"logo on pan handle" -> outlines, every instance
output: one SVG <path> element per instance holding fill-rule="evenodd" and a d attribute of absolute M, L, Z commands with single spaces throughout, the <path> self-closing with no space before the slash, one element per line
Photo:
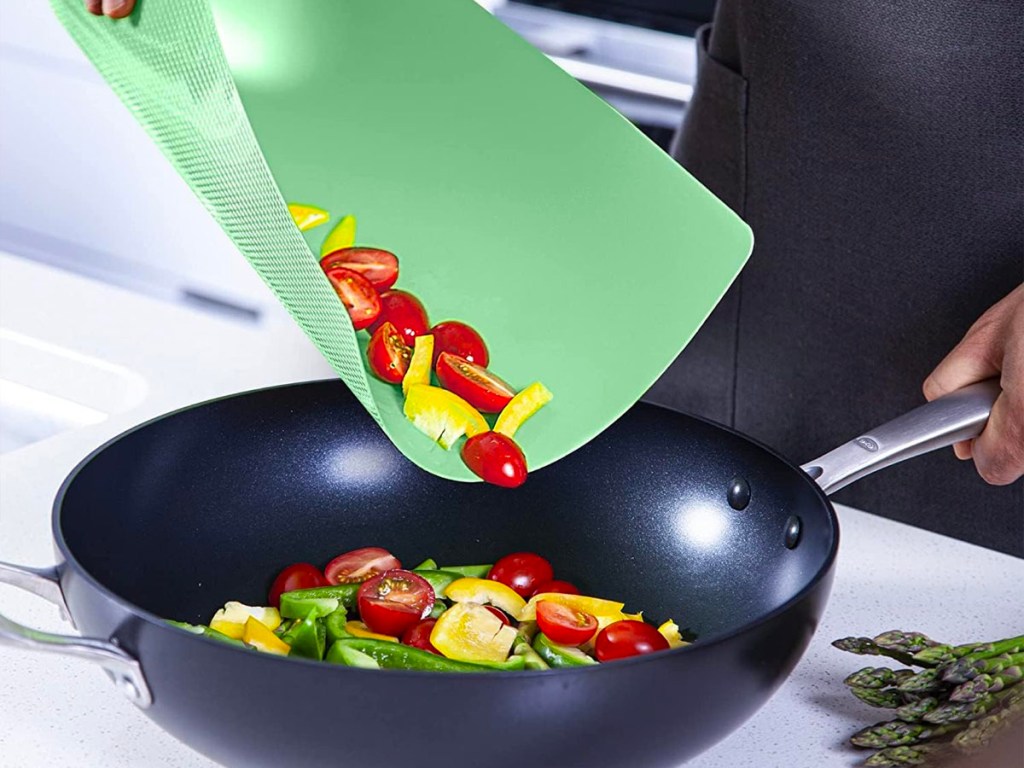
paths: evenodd
<path fill-rule="evenodd" d="M 878 444 L 873 438 L 863 436 L 857 438 L 854 442 L 862 448 L 870 452 L 876 452 L 879 448 Z"/>

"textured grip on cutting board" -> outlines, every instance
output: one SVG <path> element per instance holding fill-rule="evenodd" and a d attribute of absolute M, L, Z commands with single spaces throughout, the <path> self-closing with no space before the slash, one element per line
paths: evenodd
<path fill-rule="evenodd" d="M 205 0 L 143 0 L 131 18 L 119 22 L 86 14 L 81 0 L 50 0 L 60 21 L 267 285 L 372 416 L 380 422 L 377 405 L 369 390 L 358 344 L 346 312 L 293 221 L 248 120 L 219 40 L 209 3 Z"/>

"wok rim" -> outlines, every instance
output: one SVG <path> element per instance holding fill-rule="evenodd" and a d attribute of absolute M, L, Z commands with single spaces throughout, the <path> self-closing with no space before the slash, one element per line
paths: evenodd
<path fill-rule="evenodd" d="M 813 592 L 834 568 L 840 541 L 839 519 L 829 498 L 809 475 L 769 446 L 732 428 L 699 416 L 653 403 L 639 401 L 626 412 L 639 405 L 683 416 L 739 438 L 778 460 L 811 488 L 824 508 L 832 530 L 832 540 L 826 557 L 811 579 L 787 601 L 771 611 L 731 629 L 701 637 L 686 646 L 618 660 L 613 664 L 598 664 L 552 670 L 526 670 L 480 673 L 395 669 L 364 669 L 298 657 L 281 656 L 240 649 L 169 624 L 167 620 L 125 599 L 104 585 L 81 564 L 70 550 L 60 525 L 64 499 L 75 479 L 94 459 L 120 441 L 152 425 L 183 413 L 224 401 L 276 390 L 328 383 L 344 387 L 343 382 L 332 377 L 261 387 L 223 395 L 180 407 L 148 419 L 117 434 L 93 449 L 69 472 L 56 492 L 52 508 L 51 535 L 64 562 L 56 564 L 61 578 L 68 568 L 106 599 L 131 615 L 161 630 L 169 630 L 226 651 L 247 653 L 271 663 L 301 664 L 320 668 L 375 675 L 383 671 L 403 677 L 436 679 L 440 675 L 450 678 L 517 679 L 547 675 L 554 671 L 566 675 L 591 674 L 602 668 L 619 669 L 652 662 L 730 640 L 760 627 L 797 606 Z M 133 657 L 145 668 L 143 659 L 133 653 Z"/>

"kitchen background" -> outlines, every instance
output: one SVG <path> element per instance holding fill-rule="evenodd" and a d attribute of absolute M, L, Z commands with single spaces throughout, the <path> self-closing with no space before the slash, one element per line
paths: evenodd
<path fill-rule="evenodd" d="M 0 169 L 0 250 L 204 311 L 230 316 L 245 324 L 290 322 L 276 301 L 57 22 L 45 0 L 4 4 L 0 12 Z M 692 31 L 711 14 L 713 0 L 534 0 L 530 2 L 491 2 L 486 3 L 501 20 L 620 110 L 657 143 L 667 149 L 691 93 L 695 67 Z"/>

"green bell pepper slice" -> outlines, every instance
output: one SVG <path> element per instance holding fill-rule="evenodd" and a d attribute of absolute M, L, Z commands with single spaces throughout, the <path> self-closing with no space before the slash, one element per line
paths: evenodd
<path fill-rule="evenodd" d="M 326 661 L 339 664 L 345 664 L 345 649 L 355 649 L 373 658 L 381 668 L 450 672 L 475 672 L 516 671 L 525 669 L 525 662 L 522 656 L 512 656 L 506 661 L 492 664 L 472 663 L 453 660 L 427 651 L 400 644 L 361 638 L 340 639 L 332 645 L 327 654 Z"/>
<path fill-rule="evenodd" d="M 203 636 L 225 644 L 250 650 L 250 647 L 240 640 L 232 638 L 216 630 L 204 625 L 194 625 L 184 622 L 180 622 L 167 619 L 167 623 L 194 634 Z"/>
<path fill-rule="evenodd" d="M 434 604 L 427 618 L 437 619 L 449 608 L 443 600 L 438 599 Z"/>
<path fill-rule="evenodd" d="M 289 591 L 282 594 L 280 610 L 283 617 L 302 619 L 306 618 L 311 610 L 316 610 L 318 616 L 326 616 L 341 606 L 350 611 L 356 608 L 358 591 L 361 585 L 357 584 L 346 584 Z M 330 603 L 334 599 L 337 603 Z"/>
<path fill-rule="evenodd" d="M 452 571 L 436 570 L 422 570 L 415 573 L 428 582 L 434 590 L 435 594 L 438 598 L 444 598 L 446 588 L 453 582 L 464 577 L 460 574 Z"/>
<path fill-rule="evenodd" d="M 486 565 L 473 565 L 451 566 L 442 566 L 439 570 L 458 574 L 463 577 L 480 578 L 486 578 L 492 567 L 491 563 Z"/>
<path fill-rule="evenodd" d="M 527 638 L 519 635 L 513 645 L 513 655 L 520 656 L 524 659 L 524 668 L 528 670 L 547 670 L 551 668 L 538 653 L 533 648 Z"/>
<path fill-rule="evenodd" d="M 299 656 L 319 661 L 323 659 L 326 645 L 326 629 L 323 622 L 311 616 L 303 620 L 295 622 L 282 636 L 282 640 L 291 647 L 291 655 Z"/>
<path fill-rule="evenodd" d="M 350 638 L 353 636 L 344 628 L 348 620 L 346 609 L 342 606 L 325 618 L 324 623 L 327 639 L 327 644 L 330 645 L 343 638 Z"/>
<path fill-rule="evenodd" d="M 538 633 L 533 643 L 533 648 L 540 657 L 552 668 L 570 668 L 597 664 L 597 661 L 578 648 L 556 644 L 542 633 Z"/>
<path fill-rule="evenodd" d="M 332 646 L 327 661 L 352 667 L 368 669 L 380 669 L 380 666 L 372 656 L 353 647 L 340 643 L 336 643 Z"/>
<path fill-rule="evenodd" d="M 422 562 L 418 565 L 412 569 L 413 571 L 430 570 L 438 570 L 437 562 L 432 558 L 428 558 Z"/>

